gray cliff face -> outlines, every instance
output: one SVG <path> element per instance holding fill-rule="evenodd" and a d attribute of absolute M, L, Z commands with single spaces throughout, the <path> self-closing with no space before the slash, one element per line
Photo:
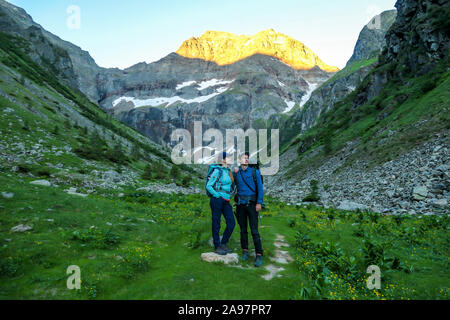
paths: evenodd
<path fill-rule="evenodd" d="M 448 61 L 448 53 L 450 49 L 449 32 L 449 24 L 450 2 L 443 0 L 416 1 L 412 0 L 398 0 L 396 4 L 397 12 L 397 17 L 393 25 L 386 34 L 386 46 L 379 57 L 379 65 L 384 66 L 369 76 L 367 88 L 361 92 L 354 104 L 355 109 L 378 95 L 389 79 L 394 79 L 406 85 L 410 78 L 423 75 L 428 73 L 442 61 Z"/>
<path fill-rule="evenodd" d="M 355 90 L 362 81 L 377 64 L 368 60 L 375 57 L 380 54 L 385 44 L 384 36 L 393 23 L 396 15 L 396 10 L 382 12 L 379 16 L 374 17 L 371 21 L 381 21 L 380 28 L 375 30 L 370 28 L 366 25 L 361 32 L 355 48 L 354 53 L 344 69 L 335 74 L 332 78 L 324 83 L 313 92 L 303 108 L 299 108 L 290 118 L 283 119 L 278 115 L 273 116 L 271 120 L 272 126 L 283 127 L 284 133 L 281 137 L 281 144 L 287 143 L 296 136 L 315 126 L 320 116 L 325 113 L 331 111 L 336 103 L 344 98 Z"/>
<path fill-rule="evenodd" d="M 406 63 L 412 72 L 417 72 L 423 74 L 429 71 L 432 65 L 446 56 L 450 49 L 450 44 L 448 40 L 449 34 L 449 21 L 450 3 L 445 0 L 430 0 L 426 1 L 400 0 L 395 4 L 398 11 L 398 16 L 392 29 L 386 36 L 387 49 L 382 61 L 386 63 L 393 61 Z"/>
<path fill-rule="evenodd" d="M 281 170 L 277 175 L 268 179 L 268 193 L 275 195 L 282 194 L 282 198 L 293 203 L 301 203 L 303 197 L 309 193 L 309 182 L 314 179 L 324 186 L 320 193 L 321 203 L 326 206 L 353 207 L 362 207 L 385 214 L 401 214 L 405 213 L 418 214 L 447 213 L 450 196 L 448 169 L 448 130 L 437 134 L 427 142 L 418 145 L 410 151 L 403 153 L 394 159 L 371 168 L 366 160 L 358 160 L 350 166 L 345 164 L 358 149 L 355 148 L 361 143 L 360 138 L 350 141 L 338 152 L 329 157 L 323 156 L 323 163 L 315 169 L 309 169 L 308 158 L 320 154 L 323 150 L 323 145 L 316 149 L 307 157 L 298 160 L 298 152 L 302 152 L 301 147 L 288 149 L 280 158 Z M 430 72 L 429 77 L 433 78 L 433 71 L 440 75 L 448 69 L 448 55 L 449 43 L 448 39 L 450 3 L 446 1 L 432 0 L 424 1 L 400 0 L 396 3 L 397 13 L 396 20 L 386 34 L 386 44 L 378 58 L 379 63 L 368 67 L 372 71 L 358 80 L 361 84 L 350 101 L 355 109 L 378 95 L 388 81 L 394 81 L 406 87 L 413 78 Z M 324 104 L 317 95 L 321 89 L 331 84 L 333 79 L 314 92 L 309 102 L 305 105 L 305 111 L 316 100 Z M 301 173 L 291 174 L 289 164 L 306 163 Z M 385 141 L 379 139 L 378 144 L 382 144 L 400 133 L 389 130 Z M 307 126 L 310 122 L 304 114 L 302 120 Z M 344 81 L 343 85 L 349 84 L 344 77 L 335 82 Z M 417 122 L 413 127 L 419 127 L 422 122 Z M 375 138 L 383 131 L 376 132 Z M 324 110 L 329 105 L 325 103 Z"/>
<path fill-rule="evenodd" d="M 9 34 L 22 36 L 31 42 L 34 46 L 31 50 L 30 57 L 38 63 L 45 66 L 47 65 L 55 67 L 51 71 L 58 71 L 56 75 L 68 85 L 79 90 L 87 95 L 94 103 L 100 99 L 97 90 L 97 78 L 100 74 L 108 71 L 110 69 L 105 69 L 98 66 L 88 52 L 83 50 L 70 42 L 65 41 L 47 31 L 38 24 L 21 8 L 15 6 L 3 0 L 0 0 L 0 31 Z M 48 61 L 42 61 L 43 56 Z"/>
<path fill-rule="evenodd" d="M 295 103 L 300 104 L 312 85 L 319 85 L 331 77 L 331 74 L 317 68 L 307 71 L 294 69 L 274 58 L 263 55 L 256 55 L 230 65 L 222 66 L 198 59 L 189 59 L 173 53 L 159 61 L 149 64 L 142 63 L 120 72 L 99 78 L 100 105 L 124 122 L 135 127 L 156 141 L 165 144 L 169 142 L 171 132 L 176 128 L 192 129 L 195 121 L 201 121 L 204 130 L 211 128 L 222 129 L 241 128 L 245 130 L 251 127 L 257 127 L 272 115 L 285 112 L 289 105 L 293 107 Z M 150 101 L 160 98 L 160 103 Z"/>
<path fill-rule="evenodd" d="M 375 16 L 362 30 L 359 35 L 358 40 L 355 46 L 353 55 L 348 61 L 347 65 L 354 61 L 365 59 L 369 59 L 379 54 L 385 45 L 385 37 L 386 33 L 392 25 L 395 20 L 397 14 L 397 10 L 389 10 L 383 12 L 379 15 Z"/>
<path fill-rule="evenodd" d="M 222 66 L 199 59 L 188 59 L 173 53 L 158 61 L 150 64 L 140 63 L 124 70 L 116 69 L 107 69 L 99 67 L 88 53 L 48 32 L 38 24 L 22 9 L 0 0 L 0 31 L 10 34 L 19 35 L 31 41 L 35 47 L 28 54 L 36 61 L 55 73 L 61 81 L 82 92 L 90 99 L 115 116 L 160 143 L 167 144 L 173 129 L 180 128 L 191 129 L 195 121 L 202 121 L 204 129 L 213 128 L 217 129 L 263 127 L 263 123 L 272 115 L 284 113 L 296 105 L 303 105 L 313 88 L 317 87 L 334 75 L 317 68 L 308 71 L 296 70 L 276 59 L 269 56 L 256 55 L 227 66 Z M 159 99 L 160 103 L 142 103 L 154 99 Z M 193 82 L 188 85 L 180 86 L 187 82 Z"/>
<path fill-rule="evenodd" d="M 331 81 L 326 83 L 312 94 L 304 109 L 293 116 L 293 119 L 297 119 L 301 125 L 300 132 L 303 132 L 313 127 L 316 123 L 320 115 L 332 110 L 334 104 L 355 90 L 355 89 L 361 82 L 373 67 L 374 65 L 370 64 L 334 81 Z"/>

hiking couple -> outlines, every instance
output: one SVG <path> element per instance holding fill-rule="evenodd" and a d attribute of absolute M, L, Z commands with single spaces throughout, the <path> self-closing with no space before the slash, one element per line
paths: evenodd
<path fill-rule="evenodd" d="M 260 172 L 257 168 L 249 166 L 249 153 L 240 154 L 240 169 L 236 168 L 233 173 L 230 167 L 232 160 L 231 156 L 225 152 L 219 154 L 217 163 L 210 166 L 206 185 L 207 194 L 210 196 L 210 205 L 212 213 L 212 232 L 214 245 L 216 254 L 225 255 L 232 252 L 227 246 L 229 240 L 235 227 L 235 219 L 230 201 L 232 195 L 237 191 L 235 198 L 236 208 L 236 218 L 240 227 L 240 241 L 243 252 L 241 260 L 245 261 L 249 259 L 248 240 L 248 233 L 247 229 L 249 224 L 256 252 L 255 267 L 261 267 L 263 252 L 260 236 L 258 230 L 258 218 L 263 202 L 263 186 Z M 219 235 L 221 223 L 221 217 L 223 213 L 226 223 L 226 227 L 221 240 Z"/>

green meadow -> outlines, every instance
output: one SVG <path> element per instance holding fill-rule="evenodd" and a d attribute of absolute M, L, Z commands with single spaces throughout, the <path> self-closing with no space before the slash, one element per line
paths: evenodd
<path fill-rule="evenodd" d="M 234 266 L 201 261 L 201 253 L 210 251 L 211 225 L 209 203 L 207 195 L 177 195 L 157 194 L 127 190 L 121 198 L 113 191 L 90 195 L 85 198 L 67 194 L 61 188 L 31 185 L 29 177 L 20 179 L 16 174 L 0 172 L 0 184 L 15 196 L 10 199 L 0 197 L 0 299 L 281 299 L 447 299 L 450 286 L 448 216 L 383 216 L 368 212 L 347 212 L 313 206 L 292 206 L 269 198 L 261 215 L 260 228 L 265 254 L 263 268 L 253 268 L 253 258 Z M 278 235 L 283 235 L 290 246 L 285 248 L 295 261 L 282 265 L 269 259 L 275 255 L 275 241 Z M 81 290 L 68 290 L 66 269 L 71 265 L 81 267 Z M 366 280 L 370 276 L 366 271 L 369 265 L 378 265 L 381 271 L 381 289 L 368 290 Z M 264 267 L 270 264 L 284 268 L 277 277 L 267 281 L 261 277 L 269 273 Z M 235 227 L 229 246 L 239 255 L 239 226 Z M 11 228 L 21 224 L 33 227 L 27 232 L 11 232 Z"/>

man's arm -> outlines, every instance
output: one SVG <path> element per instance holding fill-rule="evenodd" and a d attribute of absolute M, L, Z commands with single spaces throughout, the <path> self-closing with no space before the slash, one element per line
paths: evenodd
<path fill-rule="evenodd" d="M 256 170 L 257 189 L 258 191 L 257 198 L 257 202 L 258 204 L 262 204 L 263 202 L 263 194 L 264 190 L 263 189 L 263 185 L 260 172 L 259 170 Z"/>

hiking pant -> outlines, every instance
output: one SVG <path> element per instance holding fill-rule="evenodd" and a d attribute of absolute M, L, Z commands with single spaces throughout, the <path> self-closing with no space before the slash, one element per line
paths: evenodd
<path fill-rule="evenodd" d="M 261 240 L 258 230 L 258 220 L 259 214 L 256 210 L 256 203 L 251 203 L 248 205 L 237 205 L 236 215 L 240 228 L 240 237 L 241 245 L 242 249 L 248 250 L 248 221 L 249 223 L 252 236 L 255 248 L 256 254 L 260 254 L 263 255 L 263 252 Z"/>
<path fill-rule="evenodd" d="M 220 244 L 227 244 L 230 238 L 235 227 L 235 219 L 233 214 L 233 210 L 230 204 L 230 202 L 225 200 L 221 197 L 220 198 L 210 197 L 210 205 L 212 212 L 212 233 L 214 246 L 216 250 Z M 223 213 L 226 221 L 226 227 L 223 236 L 221 241 L 219 235 L 221 224 L 221 217 Z"/>

